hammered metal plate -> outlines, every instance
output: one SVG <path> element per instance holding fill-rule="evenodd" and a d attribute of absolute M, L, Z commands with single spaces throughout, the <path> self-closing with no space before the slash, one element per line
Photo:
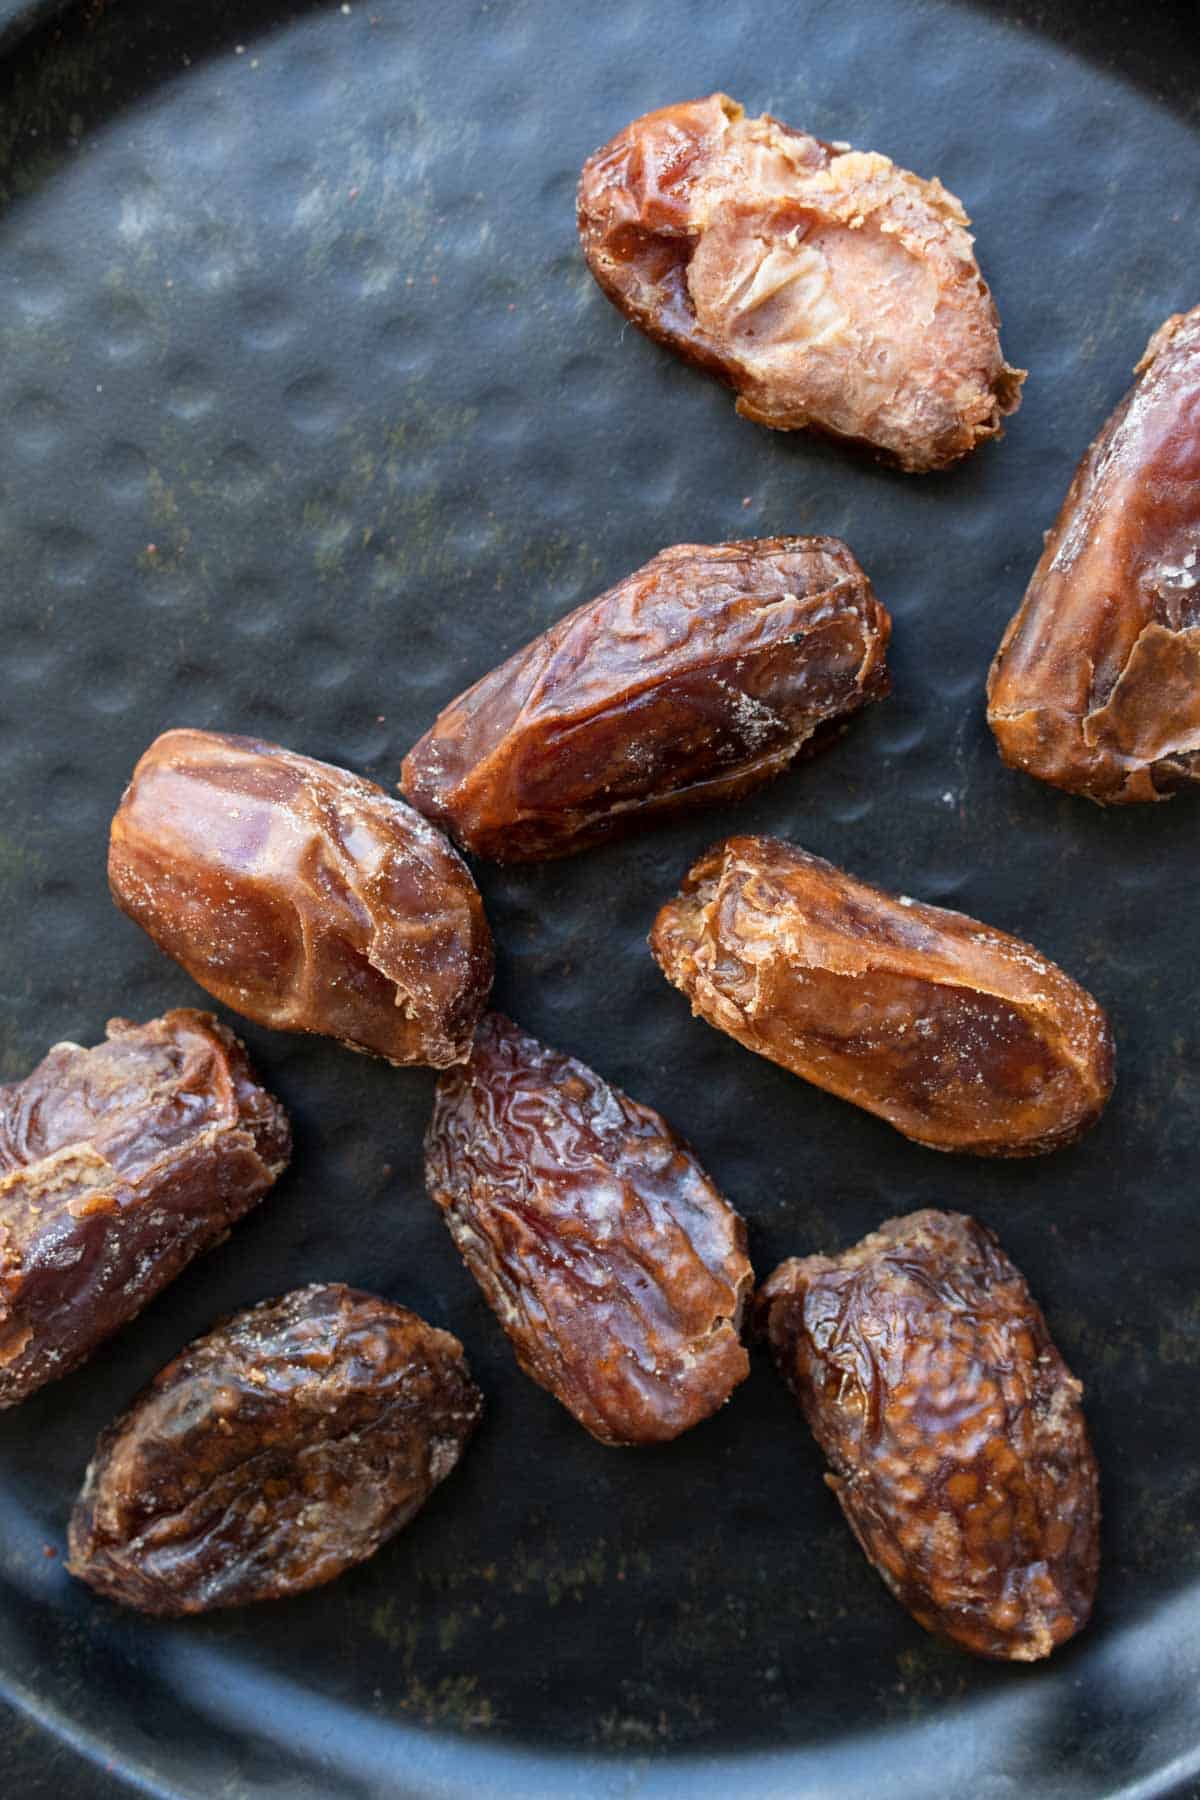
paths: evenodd
<path fill-rule="evenodd" d="M 815 530 L 846 536 L 895 615 L 895 692 L 824 756 L 739 807 L 563 864 L 479 874 L 500 946 L 499 1003 L 666 1112 L 749 1219 L 755 1265 L 852 1240 L 886 1215 L 924 1204 L 968 1208 L 999 1230 L 1085 1384 L 1104 1474 L 1106 1569 L 1094 1627 L 1047 1668 L 978 1666 L 924 1635 L 889 1599 L 850 1541 L 794 1409 L 763 1362 L 719 1418 L 662 1451 L 605 1451 L 521 1376 L 421 1189 L 420 1146 L 433 1080 L 255 1029 L 244 1035 L 296 1120 L 295 1170 L 255 1215 L 81 1372 L 0 1419 L 0 1685 L 12 1712 L 0 1749 L 5 1794 L 96 1797 L 657 1796 L 1146 1796 L 1197 1791 L 1200 1521 L 1194 804 L 1105 815 L 1001 769 L 982 718 L 983 675 L 1077 459 L 1163 316 L 1196 302 L 1200 180 L 1192 9 L 1161 72 L 1175 108 L 1046 37 L 948 2 L 821 7 L 815 0 L 614 0 L 599 7 L 359 0 L 345 6 L 96 7 L 24 40 L 0 69 L 0 898 L 0 1073 L 21 1075 L 52 1041 L 203 998 L 109 903 L 103 871 L 106 823 L 139 750 L 170 723 L 256 731 L 393 784 L 403 752 L 449 696 L 544 626 L 672 541 Z M 586 275 L 573 234 L 573 186 L 584 155 L 642 109 L 717 86 L 818 134 L 884 150 L 964 197 L 1003 314 L 1007 355 L 1033 372 L 1008 438 L 944 477 L 901 478 L 833 448 L 741 423 L 724 392 L 626 329 Z M 316 1277 L 376 1287 L 462 1335 L 490 1406 L 464 1468 L 392 1547 L 329 1589 L 291 1603 L 174 1626 L 118 1615 L 63 1574 L 63 1525 L 97 1430 L 168 1356 L 221 1312 Z M 1036 941 L 1105 1000 L 1119 1034 L 1120 1086 L 1105 1119 L 1076 1149 L 1013 1167 L 934 1157 L 693 1022 L 643 946 L 653 911 L 703 844 L 733 826 L 780 832 L 884 885 L 963 908 Z"/>

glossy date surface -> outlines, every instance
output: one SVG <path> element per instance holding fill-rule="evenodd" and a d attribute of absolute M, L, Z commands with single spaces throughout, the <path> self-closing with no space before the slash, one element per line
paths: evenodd
<path fill-rule="evenodd" d="M 1107 1020 L 1096 1001 L 1065 973 L 1023 941 L 957 913 L 886 893 L 791 845 L 766 837 L 733 837 L 709 851 L 689 872 L 680 894 L 661 909 L 651 935 L 651 949 L 668 979 L 688 996 L 696 1013 L 750 1049 L 886 1120 L 907 1136 L 934 1149 L 1023 1157 L 1074 1140 L 1099 1116 L 1113 1085 L 1113 1047 Z"/>
<path fill-rule="evenodd" d="M 615 1089 L 580 1061 L 548 1049 L 500 1015 L 483 1019 L 469 1064 L 441 1076 L 426 1142 L 426 1181 L 461 1254 L 503 1326 L 525 1373 L 556 1396 L 592 1435 L 608 1444 L 642 1444 L 674 1438 L 715 1411 L 749 1371 L 739 1328 L 752 1281 L 743 1222 L 660 1115 Z"/>
<path fill-rule="evenodd" d="M 775 429 L 811 429 L 862 443 L 907 471 L 945 468 L 1000 432 L 1002 418 L 1017 408 L 1024 372 L 1009 367 L 1001 353 L 997 312 L 976 260 L 965 211 L 938 180 L 923 180 L 880 155 L 825 142 L 764 115 L 751 120 L 734 100 L 720 92 L 638 117 L 585 163 L 578 190 L 578 222 L 585 258 L 602 291 L 639 328 L 736 389 L 740 414 Z"/>
<path fill-rule="evenodd" d="M 1079 1630 L 1091 1614 L 1099 1563 L 1099 1502 L 1097 1470 L 1081 1405 L 1082 1391 L 1049 1336 L 1043 1314 L 992 1233 L 965 1215 L 926 1210 L 892 1220 L 842 1255 L 789 1260 L 772 1273 L 755 1302 L 758 1322 L 833 1472 L 826 1477 L 863 1551 L 896 1597 L 924 1627 L 983 1657 L 1024 1662 L 1044 1658 Z"/>
<path fill-rule="evenodd" d="M 387 1300 L 337 1284 L 308 1286 L 236 1314 L 186 1347 L 101 1437 L 71 1519 L 70 1572 L 118 1603 L 152 1614 L 180 1615 L 286 1596 L 323 1584 L 369 1556 L 412 1518 L 456 1465 L 483 1407 L 457 1339 Z"/>
<path fill-rule="evenodd" d="M 0 1088 L 0 1406 L 12 1405 L 50 1380 L 69 1372 L 170 1282 L 196 1255 L 221 1241 L 240 1217 L 257 1203 L 287 1165 L 292 1142 L 285 1110 L 255 1080 L 240 1042 L 209 1014 L 178 1009 L 143 1025 L 113 1019 L 106 1042 L 90 1050 L 68 1043 L 56 1045 L 26 1079 Z"/>
<path fill-rule="evenodd" d="M 1200 777 L 1200 311 L 1199 307 L 1168 319 L 1152 339 L 1137 369 L 1138 379 L 1082 459 L 1021 605 L 1000 645 L 988 679 L 988 719 L 1005 762 L 1058 787 L 1110 804 L 1160 800 Z"/>
<path fill-rule="evenodd" d="M 573 612 L 450 704 L 404 761 L 402 787 L 407 799 L 474 853 L 504 862 L 565 855 L 650 820 L 746 793 L 776 775 L 860 707 L 886 693 L 890 619 L 849 548 L 833 537 L 797 537 L 671 547 L 599 597 Z"/>
<path fill-rule="evenodd" d="M 200 984 L 231 1008 L 265 1026 L 323 1034 L 397 1064 L 445 1065 L 464 1058 L 493 978 L 492 939 L 476 885 L 453 847 L 419 813 L 359 776 L 260 740 L 195 730 L 173 730 L 157 738 L 139 761 L 112 824 L 108 874 L 115 902 Z"/>

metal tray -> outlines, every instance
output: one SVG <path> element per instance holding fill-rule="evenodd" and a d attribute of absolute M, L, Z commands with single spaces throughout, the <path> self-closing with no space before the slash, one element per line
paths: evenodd
<path fill-rule="evenodd" d="M 92 3 L 15 41 L 29 9 L 5 7 L 0 87 L 0 897 L 0 1074 L 23 1074 L 50 1042 L 201 998 L 107 900 L 105 825 L 137 753 L 161 727 L 184 722 L 260 732 L 393 783 L 405 748 L 450 695 L 540 628 L 671 541 L 814 529 L 846 536 L 895 614 L 895 693 L 825 755 L 742 806 L 560 865 L 479 873 L 500 946 L 499 1002 L 668 1114 L 750 1220 L 755 1265 L 852 1240 L 883 1217 L 924 1203 L 970 1209 L 1000 1230 L 1088 1389 L 1106 1505 L 1104 1585 L 1092 1629 L 1045 1668 L 980 1666 L 924 1635 L 888 1597 L 848 1537 L 796 1412 L 764 1362 L 717 1419 L 661 1452 L 605 1451 L 520 1374 L 421 1189 L 419 1148 L 433 1082 L 282 1035 L 244 1034 L 296 1118 L 295 1170 L 255 1215 L 84 1369 L 0 1420 L 0 1791 L 15 1798 L 537 1796 L 1144 1796 L 1200 1792 L 1200 1309 L 1195 1147 L 1200 1112 L 1193 944 L 1197 814 L 1189 800 L 1109 816 L 1002 770 L 982 719 L 982 678 L 1075 464 L 1162 317 L 1198 300 L 1200 63 L 1193 7 L 1004 7 L 803 0 L 614 0 L 590 9 L 544 0 L 157 5 Z M 1033 372 L 1008 438 L 944 477 L 901 478 L 821 443 L 769 435 L 736 419 L 726 393 L 624 328 L 586 274 L 574 241 L 573 188 L 583 156 L 641 109 L 718 86 L 817 133 L 884 150 L 964 197 L 1004 319 L 1006 351 Z M 486 1425 L 462 1469 L 396 1543 L 333 1587 L 291 1603 L 172 1626 L 119 1615 L 63 1574 L 63 1525 L 97 1430 L 165 1359 L 221 1312 L 318 1276 L 374 1286 L 460 1333 L 490 1402 Z M 882 883 L 960 907 L 1033 939 L 1105 999 L 1119 1033 L 1120 1083 L 1107 1117 L 1077 1148 L 1015 1167 L 935 1157 L 694 1023 L 643 947 L 652 912 L 702 845 L 733 826 L 779 831 Z"/>

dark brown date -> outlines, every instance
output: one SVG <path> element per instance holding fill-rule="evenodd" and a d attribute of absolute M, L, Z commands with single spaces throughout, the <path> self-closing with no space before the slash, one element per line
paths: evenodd
<path fill-rule="evenodd" d="M 1109 804 L 1159 800 L 1200 777 L 1200 311 L 1169 318 L 1149 342 L 1134 385 L 1082 459 L 1019 610 L 1009 625 L 993 663 L 988 684 L 988 718 L 1005 762 L 1051 784 Z"/>
<path fill-rule="evenodd" d="M 209 1014 L 179 1009 L 140 1027 L 122 1019 L 108 1023 L 108 1041 L 90 1050 L 66 1042 L 53 1048 L 28 1078 L 0 1089 L 0 1406 L 12 1405 L 49 1381 L 71 1371 L 140 1310 L 198 1254 L 217 1244 L 272 1185 L 290 1159 L 288 1120 L 280 1104 L 256 1084 L 242 1045 Z"/>
<path fill-rule="evenodd" d="M 776 1359 L 834 1473 L 826 1476 L 860 1545 L 889 1588 L 921 1625 L 980 1656 L 1020 1662 L 1043 1658 L 1081 1629 L 1091 1614 L 1099 1563 L 1099 1480 L 1081 1405 L 1082 1387 L 1065 1366 L 1025 1282 L 988 1230 L 962 1214 L 922 1210 L 888 1223 L 839 1257 L 815 1256 L 783 1263 L 761 1288 L 755 1311 Z"/>
<path fill-rule="evenodd" d="M 1008 367 L 1000 350 L 997 312 L 977 264 L 963 206 L 936 179 L 925 182 L 882 156 L 819 140 L 765 115 L 751 120 L 729 96 L 718 93 L 639 117 L 585 163 L 578 193 L 578 221 L 586 262 L 608 298 L 643 331 L 736 389 L 740 414 L 775 429 L 810 429 L 862 443 L 907 471 L 944 468 L 1000 432 L 1001 419 L 1016 409 L 1025 372 Z"/>
<path fill-rule="evenodd" d="M 679 896 L 662 907 L 650 936 L 651 949 L 667 977 L 690 998 L 694 1011 L 747 1047 L 884 1119 L 910 1138 L 936 1149 L 994 1156 L 1023 1156 L 1056 1148 L 1078 1137 L 1101 1113 L 1113 1084 L 1113 1047 L 1107 1020 L 1093 997 L 1023 941 L 965 916 L 881 891 L 790 844 L 763 837 L 733 837 L 709 851 L 689 872 Z"/>
<path fill-rule="evenodd" d="M 591 1434 L 606 1444 L 641 1444 L 672 1439 L 714 1412 L 749 1371 L 739 1327 L 753 1276 L 745 1251 L 745 1226 L 660 1115 L 617 1091 L 581 1062 L 544 1047 L 505 1018 L 491 1013 L 482 1021 L 470 1062 L 441 1076 L 426 1142 L 426 1181 L 461 1253 L 513 1344 L 523 1372 L 555 1395 Z"/>
<path fill-rule="evenodd" d="M 158 738 L 141 758 L 112 823 L 108 877 L 116 903 L 203 987 L 244 1016 L 276 1028 L 324 1034 L 396 1064 L 446 1065 L 464 1059 L 493 978 L 492 944 L 479 893 L 459 855 L 422 816 L 369 781 L 258 739 L 176 729 Z"/>
<path fill-rule="evenodd" d="M 236 1314 L 196 1341 L 165 1367 L 125 1414 L 102 1434 L 69 1525 L 70 1572 L 114 1601 L 150 1614 L 181 1615 L 287 1596 L 324 1584 L 371 1555 L 414 1516 L 457 1463 L 483 1409 L 457 1339 L 396 1304 L 338 1284 L 308 1286 Z"/>
<path fill-rule="evenodd" d="M 850 550 L 836 538 L 810 537 L 671 547 L 599 597 L 583 605 L 452 702 L 404 761 L 402 787 L 408 799 L 474 853 L 501 861 L 529 860 L 567 854 L 634 825 L 746 793 L 777 774 L 860 707 L 886 693 L 890 619 Z"/>

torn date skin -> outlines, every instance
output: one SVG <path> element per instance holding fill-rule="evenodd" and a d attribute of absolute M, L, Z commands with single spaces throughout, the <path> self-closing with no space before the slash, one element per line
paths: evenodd
<path fill-rule="evenodd" d="M 1017 408 L 1025 372 L 1009 367 L 1001 353 L 997 312 L 977 263 L 962 204 L 936 180 L 925 181 L 881 156 L 821 141 L 765 115 L 751 120 L 729 96 L 718 93 L 639 117 L 585 163 L 578 192 L 578 224 L 587 264 L 607 297 L 641 330 L 734 388 L 741 415 L 778 430 L 810 429 L 865 445 L 906 472 L 946 468 L 1001 431 L 1001 420 Z"/>
<path fill-rule="evenodd" d="M 0 1089 L 0 1407 L 13 1405 L 49 1381 L 70 1372 L 176 1277 L 195 1256 L 221 1242 L 235 1223 L 262 1198 L 288 1164 L 291 1146 L 288 1120 L 280 1104 L 256 1083 L 241 1043 L 208 1013 L 178 1009 L 143 1025 L 113 1019 L 105 1043 L 89 1050 L 67 1042 L 53 1047 L 29 1077 Z"/>
<path fill-rule="evenodd" d="M 478 889 L 457 852 L 424 817 L 368 780 L 262 740 L 180 728 L 161 735 L 142 756 L 112 823 L 108 877 L 115 902 L 204 988 L 242 1015 L 274 1028 L 323 1034 L 395 1064 L 448 1065 L 465 1057 L 493 979 L 493 945 Z"/>
<path fill-rule="evenodd" d="M 660 1115 L 612 1087 L 585 1065 L 542 1044 L 494 1012 L 483 1019 L 469 1064 L 441 1076 L 426 1141 L 426 1182 L 468 1267 L 510 1338 L 523 1372 L 551 1392 L 596 1439 L 612 1446 L 671 1440 L 714 1412 L 749 1371 L 739 1327 L 753 1281 L 743 1222 Z"/>
<path fill-rule="evenodd" d="M 101 1435 L 69 1525 L 69 1572 L 112 1600 L 149 1614 L 178 1616 L 292 1595 L 326 1583 L 369 1556 L 411 1520 L 458 1462 L 483 1408 L 457 1339 L 395 1303 L 339 1284 L 314 1284 L 232 1315 L 166 1365 L 126 1413 Z"/>
<path fill-rule="evenodd" d="M 679 895 L 661 909 L 650 937 L 651 948 L 666 977 L 689 998 L 696 1013 L 746 1047 L 886 1120 L 905 1135 L 933 1149 L 1015 1158 L 1051 1150 L 1073 1141 L 1099 1117 L 1113 1085 L 1113 1046 L 1107 1019 L 1091 995 L 1028 944 L 958 913 L 889 894 L 786 842 L 740 835 L 717 845 L 693 866 Z"/>
<path fill-rule="evenodd" d="M 1081 1404 L 1082 1391 L 1049 1336 L 1043 1314 L 992 1233 L 966 1215 L 928 1210 L 891 1220 L 842 1255 L 787 1260 L 770 1276 L 756 1299 L 756 1319 L 833 1472 L 826 1477 L 860 1546 L 889 1589 L 922 1626 L 976 1655 L 1008 1662 L 1045 1658 L 1082 1628 L 1091 1614 L 1099 1567 L 1099 1478 Z"/>
<path fill-rule="evenodd" d="M 599 597 L 578 608 L 451 703 L 405 759 L 401 786 L 409 801 L 476 855 L 512 862 L 562 856 L 663 817 L 746 794 L 828 740 L 856 710 L 887 693 L 890 618 L 850 550 L 835 537 L 790 537 L 668 548 Z"/>
<path fill-rule="evenodd" d="M 1137 369 L 1138 379 L 1082 460 L 1025 595 L 993 661 L 988 684 L 988 719 L 1005 763 L 1051 784 L 1108 805 L 1160 800 L 1200 777 L 1200 312 L 1199 308 L 1169 318 L 1153 336 Z"/>

